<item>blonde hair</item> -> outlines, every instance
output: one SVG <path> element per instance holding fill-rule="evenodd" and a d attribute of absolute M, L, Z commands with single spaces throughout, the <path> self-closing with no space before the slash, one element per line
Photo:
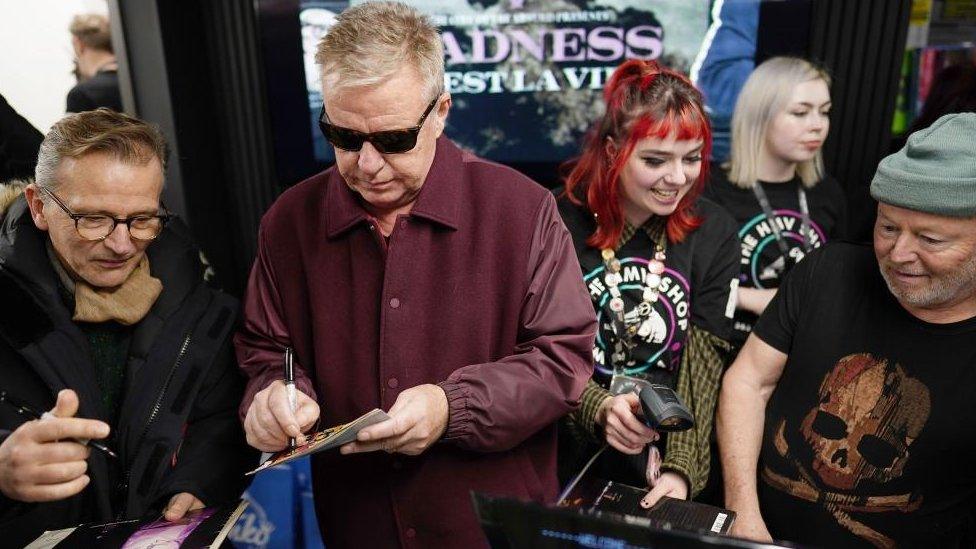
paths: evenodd
<path fill-rule="evenodd" d="M 766 145 L 767 132 L 773 118 L 786 108 L 797 84 L 813 80 L 822 80 L 830 87 L 830 75 L 823 69 L 804 59 L 793 57 L 774 57 L 759 65 L 747 79 L 738 97 L 732 119 L 731 145 L 728 178 L 735 185 L 746 189 L 754 187 L 758 178 L 760 153 Z M 824 171 L 821 149 L 811 160 L 798 163 L 796 171 L 805 187 L 812 187 L 823 177 Z"/>
<path fill-rule="evenodd" d="M 109 20 L 105 15 L 94 13 L 77 15 L 72 19 L 68 29 L 70 33 L 86 46 L 91 48 L 109 52 L 113 52 Z"/>
<path fill-rule="evenodd" d="M 37 186 L 53 191 L 57 186 L 55 174 L 64 158 L 78 158 L 87 154 L 100 153 L 109 154 L 121 161 L 131 164 L 145 165 L 155 158 L 160 162 L 161 167 L 165 169 L 167 151 L 165 139 L 157 128 L 136 118 L 105 108 L 67 115 L 54 124 L 41 143 L 35 173 L 35 182 Z"/>
<path fill-rule="evenodd" d="M 324 86 L 334 89 L 375 85 L 389 78 L 405 66 L 413 68 L 421 78 L 430 99 L 442 92 L 444 79 L 444 59 L 443 48 L 438 30 L 427 17 L 415 9 L 399 2 L 368 2 L 348 9 L 341 13 L 318 46 L 314 60 L 320 67 Z"/>

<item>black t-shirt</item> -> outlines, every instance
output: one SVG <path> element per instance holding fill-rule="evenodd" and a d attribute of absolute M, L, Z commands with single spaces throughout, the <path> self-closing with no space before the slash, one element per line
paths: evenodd
<path fill-rule="evenodd" d="M 656 383 L 673 385 L 690 323 L 727 341 L 731 334 L 731 314 L 735 298 L 729 294 L 737 272 L 738 242 L 735 235 L 735 224 L 726 212 L 709 200 L 702 198 L 697 205 L 698 213 L 704 220 L 701 226 L 691 233 L 679 244 L 667 243 L 665 269 L 660 290 L 660 297 L 653 307 L 652 320 L 659 328 L 646 338 L 635 336 L 638 341 L 626 370 L 627 375 L 647 378 Z M 600 250 L 585 244 L 597 227 L 592 215 L 585 207 L 575 205 L 564 196 L 558 199 L 560 213 L 572 237 L 587 288 L 597 314 L 599 326 L 594 350 L 595 380 L 607 387 L 611 374 L 610 355 L 614 351 L 611 342 L 615 340 L 612 330 L 609 307 L 610 293 L 604 281 L 605 268 Z M 615 253 L 622 265 L 623 282 L 620 286 L 625 306 L 625 318 L 631 318 L 643 302 L 642 294 L 648 263 L 654 256 L 655 244 L 643 229 L 638 229 L 632 238 Z"/>
<path fill-rule="evenodd" d="M 68 113 L 82 112 L 104 107 L 121 112 L 122 106 L 118 80 L 118 73 L 114 70 L 104 70 L 98 72 L 89 79 L 76 85 L 68 92 L 66 109 Z"/>
<path fill-rule="evenodd" d="M 976 465 L 976 318 L 950 324 L 932 324 L 917 319 L 900 306 L 887 289 L 870 246 L 836 242 L 814 252 L 793 269 L 755 327 L 755 336 L 790 356 L 766 410 L 765 430 L 760 463 L 760 501 L 763 515 L 774 537 L 822 547 L 870 547 L 873 543 L 880 546 L 973 547 Z"/>
<path fill-rule="evenodd" d="M 845 236 L 847 211 L 846 199 L 840 186 L 836 180 L 828 176 L 811 188 L 805 189 L 810 217 L 810 224 L 806 236 L 801 234 L 802 219 L 798 191 L 802 185 L 799 177 L 784 183 L 758 182 L 766 193 L 778 225 L 788 245 L 790 258 L 784 259 L 774 233 L 753 191 L 735 186 L 728 180 L 726 171 L 717 167 L 712 170 L 712 178 L 704 194 L 726 209 L 736 219 L 741 247 L 739 259 L 739 275 L 740 287 L 766 289 L 778 288 L 783 274 L 804 255 L 804 236 L 809 245 L 816 249 L 825 242 Z M 756 320 L 756 316 L 744 310 L 736 310 L 733 341 L 740 346 L 744 342 Z"/>

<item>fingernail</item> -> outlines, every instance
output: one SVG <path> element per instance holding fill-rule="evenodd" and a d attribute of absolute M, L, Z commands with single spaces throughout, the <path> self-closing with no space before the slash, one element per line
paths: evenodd
<path fill-rule="evenodd" d="M 358 436 L 359 440 L 363 441 L 367 441 L 371 438 L 369 433 L 367 432 L 360 432 Z"/>

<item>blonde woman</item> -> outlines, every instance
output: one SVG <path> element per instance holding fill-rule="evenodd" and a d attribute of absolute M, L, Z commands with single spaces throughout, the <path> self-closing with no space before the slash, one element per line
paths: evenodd
<path fill-rule="evenodd" d="M 843 234 L 846 226 L 846 200 L 838 182 L 824 173 L 821 150 L 829 131 L 830 77 L 824 70 L 803 59 L 788 57 L 774 57 L 759 65 L 747 80 L 738 98 L 733 116 L 730 162 L 713 171 L 712 183 L 706 187 L 705 194 L 726 208 L 738 222 L 741 246 L 739 286 L 733 343 L 741 345 L 749 334 L 755 321 L 775 294 L 784 274 L 811 250 Z"/>

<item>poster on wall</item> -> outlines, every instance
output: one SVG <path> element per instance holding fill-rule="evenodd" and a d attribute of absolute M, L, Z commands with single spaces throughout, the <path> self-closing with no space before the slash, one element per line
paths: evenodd
<path fill-rule="evenodd" d="M 709 0 L 406 0 L 429 16 L 440 27 L 445 56 L 445 88 L 454 100 L 446 132 L 454 141 L 483 157 L 505 163 L 562 161 L 573 156 L 588 125 L 603 111 L 600 94 L 613 69 L 628 58 L 655 60 L 687 73 L 704 41 L 709 22 Z M 302 0 L 300 11 L 305 71 L 316 159 L 330 163 L 333 152 L 319 132 L 317 122 L 322 106 L 318 69 L 314 62 L 315 47 L 342 10 L 361 1 Z"/>

